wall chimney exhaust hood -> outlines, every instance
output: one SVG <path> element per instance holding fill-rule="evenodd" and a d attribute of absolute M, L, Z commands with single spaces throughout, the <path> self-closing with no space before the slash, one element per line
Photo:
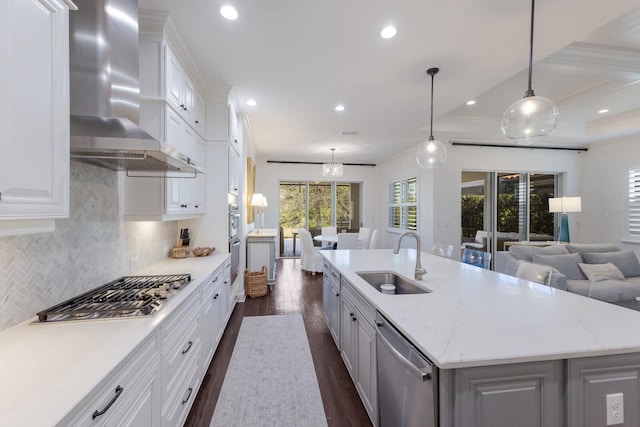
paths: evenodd
<path fill-rule="evenodd" d="M 205 170 L 188 157 L 171 146 L 171 141 L 165 142 L 157 140 L 139 127 L 139 102 L 138 7 L 137 0 L 76 0 L 78 10 L 70 13 L 70 34 L 71 156 L 73 160 L 94 164 L 116 170 L 201 173 Z"/>

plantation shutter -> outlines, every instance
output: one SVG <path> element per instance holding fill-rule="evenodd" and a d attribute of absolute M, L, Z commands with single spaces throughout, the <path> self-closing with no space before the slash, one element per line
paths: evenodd
<path fill-rule="evenodd" d="M 415 177 L 389 183 L 388 208 L 388 228 L 410 230 L 417 230 L 418 214 L 417 178 Z"/>
<path fill-rule="evenodd" d="M 629 169 L 628 180 L 629 185 L 628 190 L 628 231 L 629 237 L 633 237 L 640 238 L 640 168 Z"/>

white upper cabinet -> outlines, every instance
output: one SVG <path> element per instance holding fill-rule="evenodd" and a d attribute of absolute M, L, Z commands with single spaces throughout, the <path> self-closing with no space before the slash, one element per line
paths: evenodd
<path fill-rule="evenodd" d="M 140 125 L 151 135 L 163 141 L 187 157 L 194 163 L 203 166 L 205 162 L 203 137 L 205 121 L 203 97 L 186 71 L 185 67 L 170 45 L 170 40 L 180 46 L 179 37 L 171 25 L 166 13 L 146 10 L 140 10 L 140 78 L 141 92 Z M 125 187 L 125 220 L 179 220 L 201 217 L 204 212 L 204 175 L 198 174 L 195 178 L 192 174 L 168 173 L 166 177 L 150 178 L 127 177 Z M 167 33 L 174 37 L 169 40 Z"/>
<path fill-rule="evenodd" d="M 174 107 L 177 111 L 182 110 L 183 104 L 182 88 L 183 80 L 184 80 L 182 66 L 169 47 L 167 46 L 165 50 L 165 93 L 167 102 Z"/>
<path fill-rule="evenodd" d="M 234 103 L 228 93 L 208 98 L 206 104 L 206 139 L 213 141 L 228 141 L 230 145 L 239 155 L 242 151 L 241 144 L 241 131 Z"/>
<path fill-rule="evenodd" d="M 69 166 L 70 161 L 69 142 L 69 77 L 68 18 L 69 8 L 76 8 L 71 2 L 60 0 L 2 0 L 0 4 L 0 95 L 0 221 L 0 236 L 54 230 L 54 218 L 64 218 L 69 216 Z"/>
<path fill-rule="evenodd" d="M 147 110 L 155 108 L 158 115 L 162 106 L 160 102 L 164 102 L 176 111 L 186 124 L 204 138 L 205 118 L 203 97 L 188 70 L 195 68 L 186 66 L 184 58 L 189 58 L 189 53 L 180 50 L 183 44 L 165 12 L 141 9 L 139 13 L 140 29 L 140 66 L 141 108 L 147 111 L 141 111 L 141 127 L 149 125 L 147 118 L 154 115 Z"/>
<path fill-rule="evenodd" d="M 166 100 L 183 118 L 189 126 L 196 128 L 194 116 L 196 90 L 194 84 L 186 72 L 169 45 L 165 44 L 165 74 L 166 78 L 165 85 Z"/>

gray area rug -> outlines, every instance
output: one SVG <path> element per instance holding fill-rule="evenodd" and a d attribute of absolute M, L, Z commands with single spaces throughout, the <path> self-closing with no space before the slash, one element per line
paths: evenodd
<path fill-rule="evenodd" d="M 210 426 L 222 427 L 236 426 L 327 426 L 326 417 L 305 329 L 302 314 L 296 314 L 248 317 L 243 319 L 238 336 Z"/>

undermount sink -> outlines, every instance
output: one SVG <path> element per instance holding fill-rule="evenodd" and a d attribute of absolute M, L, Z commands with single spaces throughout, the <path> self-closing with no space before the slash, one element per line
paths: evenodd
<path fill-rule="evenodd" d="M 433 291 L 419 286 L 409 279 L 396 273 L 388 271 L 373 271 L 369 272 L 355 272 L 359 276 L 375 289 L 380 292 L 384 293 L 381 288 L 382 285 L 389 284 L 395 286 L 395 294 L 414 294 L 429 293 Z"/>

